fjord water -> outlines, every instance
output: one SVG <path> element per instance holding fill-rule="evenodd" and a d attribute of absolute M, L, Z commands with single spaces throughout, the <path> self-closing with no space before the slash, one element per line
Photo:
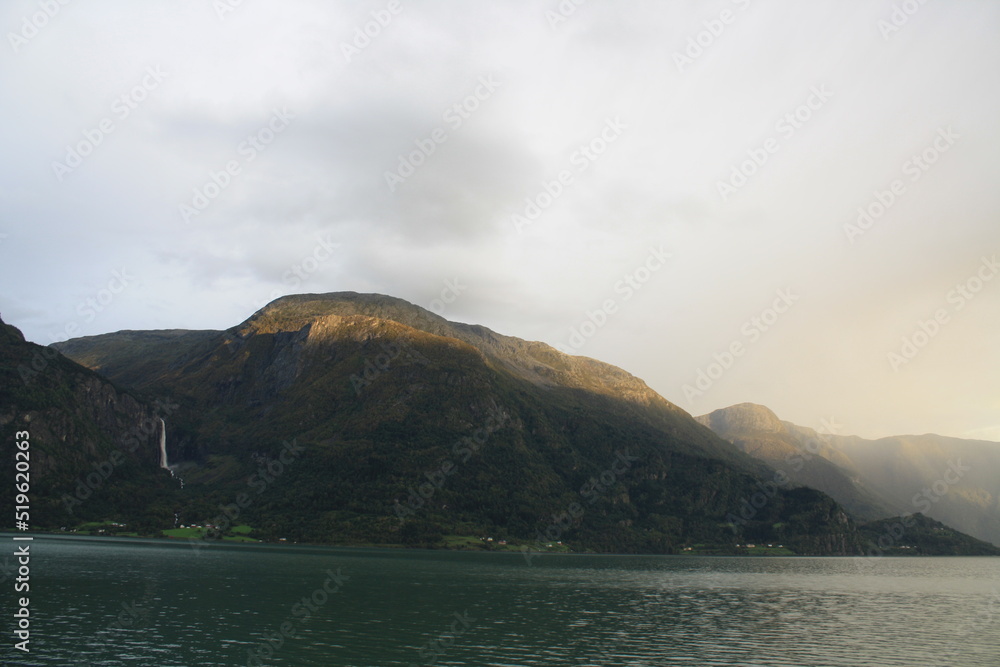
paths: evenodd
<path fill-rule="evenodd" d="M 36 537 L 32 547 L 32 650 L 28 656 L 12 650 L 11 632 L 2 650 L 9 665 L 128 665 L 156 667 L 210 665 L 380 666 L 441 665 L 457 666 L 668 665 L 840 666 L 921 665 L 1000 666 L 1000 558 L 734 558 L 570 555 L 540 555 L 528 561 L 520 554 L 239 545 L 192 548 L 188 543 L 143 540 Z M 294 637 L 281 637 L 282 625 Z"/>

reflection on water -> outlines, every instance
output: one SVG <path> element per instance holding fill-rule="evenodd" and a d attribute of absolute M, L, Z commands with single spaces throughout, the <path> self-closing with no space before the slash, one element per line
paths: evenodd
<path fill-rule="evenodd" d="M 34 540 L 32 566 L 32 652 L 26 658 L 6 652 L 6 664 L 180 666 L 253 664 L 311 666 L 470 665 L 480 666 L 717 665 L 788 666 L 926 665 L 998 667 L 1000 659 L 1000 559 L 974 558 L 937 559 L 735 558 L 595 556 L 543 556 L 528 564 L 519 555 L 296 547 L 224 546 L 195 550 L 183 544 L 148 541 L 42 537 Z"/>

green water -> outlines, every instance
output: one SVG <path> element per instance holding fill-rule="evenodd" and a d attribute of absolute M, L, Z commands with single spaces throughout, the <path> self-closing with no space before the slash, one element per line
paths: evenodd
<path fill-rule="evenodd" d="M 98 665 L 175 666 L 255 664 L 316 666 L 425 665 L 511 666 L 592 665 L 715 665 L 820 666 L 932 665 L 997 667 L 1000 663 L 1000 559 L 875 559 L 654 557 L 546 555 L 528 561 L 516 554 L 234 545 L 192 549 L 188 544 L 155 541 L 37 537 L 32 544 L 30 654 L 15 651 L 10 613 L 1 654 L 8 665 Z M 13 580 L 4 574 L 4 610 L 13 609 Z M 3 559 L 14 550 L 8 535 Z"/>

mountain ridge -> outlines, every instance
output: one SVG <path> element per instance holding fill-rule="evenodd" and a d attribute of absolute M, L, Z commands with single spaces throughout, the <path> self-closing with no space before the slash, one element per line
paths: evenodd
<path fill-rule="evenodd" d="M 160 418 L 169 414 L 170 405 L 141 399 L 93 371 L 77 364 L 55 350 L 26 341 L 19 329 L 0 321 L 0 453 L 13 462 L 14 433 L 28 433 L 29 450 L 30 526 L 61 525 L 68 521 L 100 520 L 111 509 L 133 529 L 149 529 L 170 517 L 169 499 L 177 486 L 159 466 L 158 438 L 161 427 Z M 0 503 L 13 507 L 13 485 L 4 485 L 0 492 Z M 122 503 L 125 497 L 138 503 Z"/>
<path fill-rule="evenodd" d="M 823 470 L 811 485 L 825 491 L 849 507 L 855 504 L 852 497 L 865 498 L 869 509 L 877 511 L 875 515 L 861 511 L 862 518 L 884 519 L 891 514 L 922 513 L 981 540 L 1000 545 L 1000 443 L 927 434 L 892 436 L 871 440 L 855 436 L 819 433 L 813 429 L 781 420 L 782 428 L 765 436 L 739 422 L 748 410 L 761 409 L 774 416 L 768 408 L 751 404 L 737 404 L 697 418 L 748 453 L 779 467 L 790 468 L 792 463 L 806 461 L 790 474 L 795 480 L 802 481 L 801 471 L 808 465 Z"/>
<path fill-rule="evenodd" d="M 776 488 L 767 481 L 776 470 L 717 435 L 626 371 L 590 358 L 566 355 L 545 344 L 505 336 L 478 325 L 455 323 L 395 297 L 342 292 L 281 297 L 224 331 L 133 331 L 74 339 L 54 346 L 133 391 L 169 395 L 181 406 L 167 427 L 169 456 L 185 477 L 189 502 L 178 510 L 181 522 L 205 523 L 238 493 L 243 479 L 293 445 L 307 463 L 287 467 L 258 501 L 236 512 L 258 539 L 290 539 L 328 543 L 433 546 L 472 535 L 490 535 L 543 549 L 558 539 L 578 550 L 666 553 L 708 544 L 715 553 L 733 553 L 740 542 L 780 542 L 801 554 L 860 554 L 865 535 L 833 499 L 811 488 Z M 959 540 L 934 548 L 984 553 L 983 546 Z M 764 491 L 764 505 L 746 509 Z"/>
<path fill-rule="evenodd" d="M 206 502 L 184 515 L 189 522 L 203 521 L 216 498 L 224 498 L 259 458 L 273 457 L 282 438 L 293 437 L 305 443 L 309 465 L 290 469 L 262 503 L 247 510 L 265 539 L 287 531 L 302 539 L 363 542 L 395 540 L 410 544 L 434 544 L 440 534 L 486 531 L 525 541 L 566 510 L 585 499 L 587 510 L 561 533 L 582 549 L 669 552 L 699 536 L 716 543 L 735 542 L 726 515 L 752 494 L 770 469 L 719 438 L 630 373 L 596 360 L 566 355 L 545 344 L 507 337 L 480 326 L 451 322 L 397 298 L 353 293 L 283 296 L 223 332 L 133 332 L 76 339 L 55 346 L 136 391 L 165 393 L 183 406 L 168 427 L 170 460 L 180 462 L 188 491 L 205 494 Z M 750 529 L 799 548 L 804 553 L 852 553 L 860 547 L 849 520 L 832 500 L 810 489 L 777 493 Z M 503 415 L 502 427 L 490 430 L 486 445 L 455 460 L 455 444 L 481 430 L 491 415 Z M 401 526 L 396 508 L 419 488 L 433 494 Z M 640 459 L 615 473 L 613 461 Z M 428 488 L 428 478 L 442 483 Z"/>

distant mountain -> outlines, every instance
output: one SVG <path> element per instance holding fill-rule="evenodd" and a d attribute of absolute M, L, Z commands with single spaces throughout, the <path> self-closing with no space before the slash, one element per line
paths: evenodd
<path fill-rule="evenodd" d="M 855 472 L 841 466 L 830 452 L 823 455 L 824 442 L 817 437 L 803 439 L 802 434 L 783 422 L 768 408 L 750 403 L 744 403 L 715 411 L 695 418 L 744 452 L 767 463 L 777 471 L 786 474 L 791 484 L 812 487 L 830 495 L 859 519 L 866 520 L 890 517 L 903 513 L 903 506 L 889 502 L 867 487 Z"/>
<path fill-rule="evenodd" d="M 794 481 L 825 491 L 861 519 L 885 517 L 892 514 L 910 514 L 919 512 L 979 539 L 1000 545 L 1000 443 L 959 439 L 934 435 L 902 436 L 868 440 L 853 436 L 821 435 L 814 430 L 781 421 L 767 408 L 751 404 L 739 404 L 702 416 L 698 420 L 745 452 L 787 473 Z"/>
<path fill-rule="evenodd" d="M 828 439 L 830 447 L 842 461 L 841 465 L 858 476 L 888 502 L 905 508 L 907 512 L 919 512 L 977 538 L 1000 545 L 1000 443 L 970 440 L 928 434 L 915 436 L 893 436 L 872 441 L 848 436 L 833 436 Z M 811 429 L 799 428 L 805 438 L 811 437 Z"/>
<path fill-rule="evenodd" d="M 204 523 L 227 507 L 263 539 L 442 546 L 460 537 L 488 536 L 544 550 L 564 541 L 574 548 L 603 551 L 671 553 L 691 544 L 734 545 L 745 535 L 780 542 L 801 554 L 859 554 L 862 538 L 844 511 L 828 496 L 810 489 L 773 489 L 765 484 L 775 472 L 720 438 L 625 371 L 591 359 L 565 355 L 544 344 L 500 335 L 483 327 L 450 322 L 402 300 L 379 295 L 340 293 L 281 297 L 229 331 L 124 332 L 72 340 L 57 346 L 62 352 L 136 392 L 168 396 L 181 406 L 167 426 L 170 461 L 179 461 L 188 499 L 181 522 Z M 751 497 L 766 500 L 741 513 Z"/>
<path fill-rule="evenodd" d="M 866 523 L 860 529 L 865 543 L 865 555 L 870 557 L 919 555 L 942 556 L 962 555 L 967 556 L 1000 556 L 1000 548 L 988 542 L 976 539 L 964 533 L 955 530 L 918 512 L 905 516 L 879 520 Z"/>
<path fill-rule="evenodd" d="M 134 532 L 157 533 L 172 517 L 178 483 L 159 466 L 160 418 L 172 411 L 169 405 L 148 403 L 119 388 L 96 373 L 69 360 L 54 349 L 27 342 L 19 330 L 0 321 L 0 455 L 14 467 L 16 440 L 30 442 L 27 458 L 31 527 L 71 526 L 90 521 L 99 522 L 111 516 L 128 525 L 120 528 Z M 0 505 L 9 509 L 15 507 L 13 477 L 0 487 Z M 11 526 L 12 514 L 3 525 Z"/>

